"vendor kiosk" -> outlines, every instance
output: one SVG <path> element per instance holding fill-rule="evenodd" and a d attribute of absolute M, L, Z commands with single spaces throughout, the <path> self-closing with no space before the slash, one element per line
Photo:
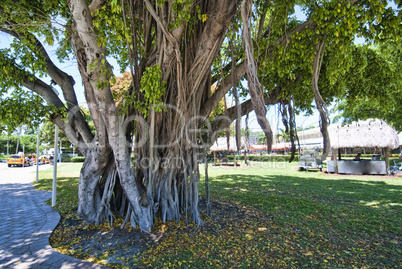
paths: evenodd
<path fill-rule="evenodd" d="M 332 160 L 327 162 L 327 172 L 331 173 L 348 174 L 358 174 L 383 175 L 387 174 L 388 162 L 388 158 L 390 150 L 399 147 L 399 142 L 397 134 L 394 128 L 393 128 L 384 122 L 379 120 L 369 120 L 365 121 L 355 122 L 349 125 L 332 127 L 329 131 L 332 151 Z M 346 148 L 351 149 L 381 149 L 383 158 L 376 154 L 369 158 L 364 158 L 360 160 L 341 160 L 337 150 Z"/>

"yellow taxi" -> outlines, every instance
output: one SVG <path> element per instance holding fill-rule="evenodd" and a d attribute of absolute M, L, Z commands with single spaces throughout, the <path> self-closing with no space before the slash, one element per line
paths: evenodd
<path fill-rule="evenodd" d="M 29 162 L 25 160 L 25 159 L 24 155 L 16 154 L 14 155 L 10 155 L 8 159 L 7 158 L 7 163 L 8 167 L 14 166 L 13 165 L 22 167 L 23 165 L 25 166 L 29 166 Z"/>
<path fill-rule="evenodd" d="M 49 164 L 50 162 L 48 157 L 46 156 L 41 156 L 40 159 L 41 163 L 44 164 Z"/>

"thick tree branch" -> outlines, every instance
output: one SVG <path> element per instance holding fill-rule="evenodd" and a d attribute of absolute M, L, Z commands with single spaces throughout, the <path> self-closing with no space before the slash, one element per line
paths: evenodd
<path fill-rule="evenodd" d="M 209 98 L 203 106 L 200 114 L 203 116 L 208 117 L 209 115 L 212 111 L 222 99 L 225 94 L 229 91 L 232 86 L 233 88 L 233 81 L 238 81 L 245 75 L 247 66 L 246 66 L 245 62 L 241 62 L 231 73 L 231 74 L 226 77 L 218 86 L 216 90 L 213 95 Z"/>
<path fill-rule="evenodd" d="M 85 89 L 84 93 L 87 104 L 96 130 L 104 130 L 104 122 L 101 118 L 94 92 L 89 76 L 87 72 L 87 62 L 88 62 L 83 44 L 75 28 L 74 27 L 71 36 L 71 40 L 77 61 L 78 69 L 81 75 L 82 81 Z"/>
<path fill-rule="evenodd" d="M 77 99 L 75 94 L 74 87 L 75 82 L 73 78 L 66 73 L 59 69 L 53 62 L 50 58 L 46 50 L 42 44 L 34 35 L 30 34 L 27 36 L 22 36 L 16 31 L 0 27 L 0 31 L 8 34 L 20 40 L 23 38 L 27 38 L 31 40 L 34 40 L 34 44 L 45 61 L 48 75 L 52 78 L 52 80 L 58 84 L 63 91 L 63 95 L 68 107 L 71 108 L 78 105 Z M 15 23 L 9 22 L 11 27 L 16 25 Z"/>
<path fill-rule="evenodd" d="M 43 97 L 47 104 L 52 105 L 59 108 L 64 108 L 64 105 L 55 92 L 52 88 L 52 87 L 47 84 L 41 80 L 39 79 L 32 81 L 29 79 L 24 79 L 22 85 L 27 88 L 36 93 L 42 97 Z"/>
<path fill-rule="evenodd" d="M 91 14 L 95 15 L 95 12 L 103 6 L 107 1 L 108 0 L 93 0 L 89 6 L 89 11 L 90 9 Z"/>
<path fill-rule="evenodd" d="M 92 133 L 90 131 L 89 127 L 83 118 L 80 109 L 78 105 L 73 108 L 67 110 L 71 116 L 69 116 L 75 119 L 68 122 L 68 124 L 61 120 L 59 122 L 59 127 L 67 134 L 70 129 L 71 134 L 70 134 L 69 138 L 77 147 L 79 140 L 76 133 L 73 128 L 74 125 L 82 138 L 84 143 L 88 144 L 92 141 L 93 137 Z M 22 84 L 25 87 L 41 96 L 48 104 L 60 108 L 65 108 L 64 104 L 59 98 L 56 93 L 51 86 L 39 79 L 32 81 L 26 78 Z M 59 115 L 55 116 L 56 119 Z"/>
<path fill-rule="evenodd" d="M 251 24 L 250 20 L 252 11 L 252 2 L 249 0 L 243 0 L 241 8 L 241 15 L 243 22 L 243 43 L 245 48 L 245 52 L 247 65 L 247 72 L 249 92 L 255 113 L 257 116 L 257 120 L 263 131 L 267 139 L 267 149 L 269 153 L 271 150 L 273 139 L 273 134 L 268 120 L 266 117 L 266 112 L 267 112 L 265 104 L 263 97 L 263 87 L 259 81 L 258 76 L 258 67 L 256 59 L 254 57 L 254 49 L 252 44 L 251 29 Z"/>
<path fill-rule="evenodd" d="M 111 68 L 106 59 L 106 51 L 104 47 L 99 47 L 97 41 L 98 37 L 96 32 L 93 29 L 92 18 L 85 0 L 69 0 L 68 3 L 75 22 L 73 26 L 74 31 L 71 37 L 77 59 L 80 72 L 82 76 L 85 87 L 85 94 L 89 108 L 97 130 L 96 138 L 98 145 L 98 149 L 107 153 L 110 146 L 117 152 L 121 150 L 125 151 L 125 145 L 120 147 L 119 138 L 119 133 L 120 129 L 118 116 L 109 84 L 109 79 L 112 72 Z M 102 64 L 109 72 L 97 72 L 89 67 L 90 63 Z"/>
<path fill-rule="evenodd" d="M 46 65 L 47 73 L 55 83 L 59 85 L 62 90 L 62 92 L 67 104 L 67 110 L 69 113 L 74 112 L 70 116 L 70 121 L 71 125 L 64 123 L 61 119 L 59 126 L 66 134 L 70 131 L 69 139 L 74 142 L 78 141 L 79 139 L 73 130 L 72 126 L 76 126 L 78 132 L 85 142 L 88 143 L 93 139 L 93 136 L 88 125 L 84 119 L 79 108 L 74 89 L 75 80 L 72 77 L 57 67 L 50 58 L 46 50 L 42 44 L 34 35 L 25 33 L 24 36 L 13 30 L 11 30 L 0 26 L 0 31 L 8 34 L 20 40 L 27 38 L 34 41 L 33 44 L 45 61 Z M 64 107 L 63 103 L 56 94 L 51 86 L 48 85 L 41 80 L 37 79 L 33 81 L 27 78 L 23 79 L 23 86 L 43 97 L 48 104 L 58 107 Z M 15 22 L 8 22 L 8 25 L 12 28 L 17 25 Z M 78 147 L 78 142 L 74 143 Z M 81 151 L 83 150 L 81 146 Z"/>
<path fill-rule="evenodd" d="M 312 87 L 317 108 L 320 114 L 320 130 L 323 136 L 323 142 L 324 146 L 323 153 L 320 160 L 325 160 L 330 150 L 330 143 L 328 129 L 328 125 L 330 124 L 329 115 L 325 102 L 322 97 L 319 90 L 318 85 L 318 81 L 323 58 L 325 50 L 326 41 L 324 40 L 322 41 L 318 41 L 316 47 L 316 52 L 314 57 L 313 66 Z"/>
<path fill-rule="evenodd" d="M 230 126 L 230 125 L 236 118 L 237 113 L 235 105 L 227 110 L 227 115 L 223 114 L 217 116 L 211 124 L 211 128 L 212 134 L 210 143 L 213 143 L 217 138 L 220 133 Z M 277 87 L 269 96 L 265 96 L 264 100 L 267 106 L 276 104 L 280 102 L 280 98 L 279 97 L 282 91 L 282 87 Z M 253 105 L 251 99 L 243 102 L 240 106 L 240 115 L 243 116 L 253 111 Z"/>
<path fill-rule="evenodd" d="M 84 79 L 87 79 L 91 86 L 93 97 L 96 101 L 92 100 L 99 104 L 104 104 L 105 107 L 98 107 L 106 122 L 113 121 L 117 115 L 112 94 L 110 90 L 109 81 L 112 71 L 110 66 L 106 59 L 106 49 L 103 47 L 99 47 L 97 40 L 98 40 L 98 36 L 93 29 L 94 29 L 88 7 L 84 0 L 69 0 L 69 6 L 75 21 L 75 27 L 77 31 L 77 36 L 74 36 L 74 45 L 82 45 L 76 49 L 81 53 L 79 61 L 82 61 L 81 65 L 84 65 L 86 74 Z M 104 65 L 108 72 L 97 72 L 90 68 L 89 67 L 90 64 Z"/>
<path fill-rule="evenodd" d="M 192 93 L 199 90 L 201 83 L 210 72 L 210 68 L 205 68 L 206 66 L 210 67 L 217 55 L 225 37 L 222 33 L 226 31 L 228 23 L 235 14 L 238 1 L 229 0 L 215 1 L 216 6 L 209 6 L 208 15 L 209 17 L 206 22 L 200 40 L 197 45 L 197 49 L 193 63 L 188 75 L 192 84 Z M 224 18 L 226 20 L 217 20 L 216 17 Z"/>
<path fill-rule="evenodd" d="M 33 81 L 27 79 L 21 84 L 25 87 L 43 97 L 48 104 L 60 108 L 64 108 L 64 105 L 53 90 L 51 86 L 48 85 L 41 80 L 37 79 Z M 53 114 L 51 117 L 52 121 L 54 122 L 63 130 L 70 141 L 74 141 L 76 146 L 79 145 L 77 136 L 74 130 L 70 124 L 65 122 L 61 119 L 60 115 Z M 80 146 L 79 151 L 84 150 Z"/>

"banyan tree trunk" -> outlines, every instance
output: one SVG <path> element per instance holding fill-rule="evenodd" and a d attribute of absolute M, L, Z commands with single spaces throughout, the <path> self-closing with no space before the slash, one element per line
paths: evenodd
<path fill-rule="evenodd" d="M 207 14 L 211 18 L 220 18 L 197 23 L 189 31 L 184 24 L 172 29 L 166 25 L 176 24 L 174 16 L 165 16 L 165 12 L 172 8 L 170 2 L 138 1 L 128 7 L 126 1 L 121 1 L 130 20 L 125 30 L 131 30 L 133 43 L 127 44 L 129 53 L 131 45 L 134 51 L 129 55 L 132 78 L 131 88 L 125 93 L 121 105 L 117 104 L 109 83 L 112 70 L 106 59 L 108 52 L 105 46 L 99 46 L 99 37 L 93 22 L 94 6 L 89 7 L 86 1 L 71 0 L 67 3 L 74 21 L 72 35 L 73 43 L 85 89 L 86 98 L 99 139 L 107 141 L 107 147 L 96 146 L 85 152 L 86 159 L 80 176 L 79 197 L 79 214 L 89 223 L 99 223 L 105 220 L 113 220 L 117 214 L 125 215 L 126 221 L 146 231 L 151 229 L 156 216 L 160 216 L 162 221 L 179 220 L 182 215 L 201 225 L 198 209 L 198 191 L 197 184 L 200 178 L 198 167 L 198 135 L 192 132 L 201 129 L 213 109 L 228 90 L 224 86 L 216 99 L 211 97 L 211 67 L 220 51 L 228 27 L 237 10 L 237 1 L 227 0 L 203 2 L 192 5 L 192 14 Z M 135 147 L 134 165 L 131 164 L 131 145 L 126 144 L 128 136 L 135 136 L 135 140 L 144 141 Z M 161 77 L 152 82 L 160 81 L 157 88 L 153 84 L 144 92 L 144 86 L 151 71 Z M 163 104 L 165 110 L 159 111 L 151 122 L 149 118 L 153 105 Z M 148 57 L 138 59 L 140 52 Z M 150 131 L 146 125 L 153 121 Z M 186 136 L 176 139 L 177 134 Z M 137 35 L 138 30 L 145 35 Z M 243 73 L 241 67 L 238 72 Z"/>
<path fill-rule="evenodd" d="M 195 148 L 181 152 L 181 156 L 175 156 L 179 149 L 167 151 L 166 157 L 155 156 L 153 166 L 140 160 L 150 159 L 144 154 L 133 167 L 127 158 L 116 162 L 111 154 L 108 158 L 100 156 L 97 150 L 88 151 L 80 174 L 79 195 L 79 205 L 78 212 L 86 222 L 98 224 L 106 221 L 112 221 L 119 215 L 126 217 L 126 222 L 130 222 L 131 226 L 147 231 L 151 230 L 155 217 L 161 217 L 162 221 L 179 220 L 181 215 L 197 224 L 201 224 L 201 219 L 198 210 L 198 189 L 197 184 L 200 178 L 198 167 L 198 153 Z"/>
<path fill-rule="evenodd" d="M 90 149 L 86 152 L 85 157 L 86 157 L 83 165 L 81 169 L 80 175 L 78 195 L 78 214 L 88 223 L 92 223 L 96 221 L 98 213 L 99 208 L 101 204 L 102 196 L 101 189 L 101 185 L 102 177 L 109 166 L 113 166 L 113 160 L 111 157 L 111 155 L 107 156 L 106 151 L 102 151 L 95 149 Z"/>

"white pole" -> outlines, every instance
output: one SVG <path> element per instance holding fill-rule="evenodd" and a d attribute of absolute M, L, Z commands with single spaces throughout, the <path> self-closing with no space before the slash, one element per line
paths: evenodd
<path fill-rule="evenodd" d="M 55 125 L 55 129 L 54 152 L 54 156 L 53 160 L 54 164 L 53 173 L 52 192 L 52 206 L 53 208 L 56 204 L 56 188 L 57 170 L 57 160 L 58 142 L 58 131 L 59 129 L 57 125 Z"/>
<path fill-rule="evenodd" d="M 25 167 L 25 147 L 23 144 L 23 162 L 22 167 Z"/>
<path fill-rule="evenodd" d="M 39 150 L 40 136 L 39 138 L 40 132 L 40 128 L 38 125 L 37 136 L 37 148 L 36 165 L 36 183 L 38 183 L 39 166 Z"/>

